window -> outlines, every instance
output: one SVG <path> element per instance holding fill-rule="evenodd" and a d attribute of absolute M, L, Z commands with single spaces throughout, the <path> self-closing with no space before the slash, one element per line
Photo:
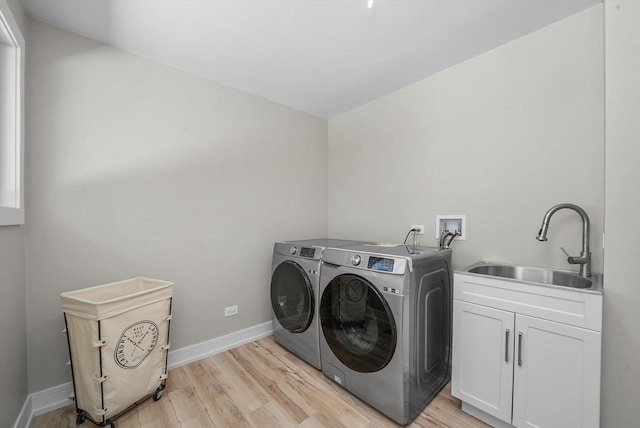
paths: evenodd
<path fill-rule="evenodd" d="M 16 22 L 5 0 L 0 0 L 0 225 L 11 225 L 24 224 L 24 158 L 23 154 L 24 144 L 24 50 L 25 42 Z"/>

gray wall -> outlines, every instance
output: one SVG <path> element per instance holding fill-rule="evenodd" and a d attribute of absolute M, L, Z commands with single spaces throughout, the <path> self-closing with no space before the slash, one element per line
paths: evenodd
<path fill-rule="evenodd" d="M 2 226 L 0 232 L 0 386 L 0 427 L 11 427 L 26 399 L 28 382 L 27 368 L 25 277 L 24 228 L 20 226 Z M 22 9 L 16 0 L 8 0 L 7 2 L 24 36 L 27 35 L 26 20 Z"/>
<path fill-rule="evenodd" d="M 410 224 L 424 223 L 432 231 L 435 214 L 467 214 L 468 240 L 454 243 L 454 264 L 458 267 L 483 259 L 569 268 L 559 249 L 561 245 L 576 253 L 580 235 L 578 218 L 572 213 L 559 213 L 553 218 L 547 244 L 538 243 L 534 238 L 545 210 L 555 203 L 567 201 L 581 205 L 591 214 L 594 269 L 605 273 L 601 427 L 636 427 L 640 416 L 637 398 L 640 393 L 640 335 L 636 332 L 640 288 L 637 284 L 637 237 L 640 233 L 640 203 L 635 186 L 640 180 L 638 101 L 640 97 L 640 25 L 640 3 L 635 0 L 606 0 L 606 8 L 597 6 L 329 121 L 329 228 L 330 234 L 396 242 L 402 239 Z M 603 258 L 601 234 L 606 227 L 606 254 Z M 606 146 L 604 137 L 605 87 L 605 62 L 606 66 Z M 424 243 L 436 242 L 430 236 L 421 238 Z M 606 36 L 602 28 L 606 15 Z"/>
<path fill-rule="evenodd" d="M 177 349 L 271 320 L 268 293 L 273 241 L 327 235 L 326 121 L 241 92 L 31 20 L 28 59 L 29 147 L 27 159 L 27 223 L 26 232 L 28 323 L 30 391 L 36 391 L 69 381 L 66 346 L 59 331 L 64 327 L 59 298 L 61 292 L 138 276 L 175 281 L 171 348 Z M 224 318 L 224 307 L 239 304 L 239 316 Z"/>
<path fill-rule="evenodd" d="M 640 1 L 607 1 L 606 6 L 606 148 L 606 200 L 605 207 L 606 217 L 605 284 L 604 305 L 602 417 L 602 427 L 627 427 L 638 426 L 640 419 L 640 408 L 637 403 L 640 392 L 640 335 L 638 331 L 638 318 L 640 298 L 640 287 L 638 283 L 638 237 L 640 233 L 640 200 L 637 186 L 640 181 L 640 123 L 637 118 L 640 104 Z"/>
<path fill-rule="evenodd" d="M 566 267 L 560 245 L 574 252 L 579 248 L 579 226 L 574 213 L 558 213 L 551 225 L 548 243 L 540 244 L 534 238 L 545 210 L 557 202 L 571 201 L 586 207 L 593 221 L 594 270 L 605 271 L 605 311 L 603 359 L 602 427 L 634 426 L 640 417 L 635 401 L 640 383 L 640 343 L 635 330 L 640 288 L 633 282 L 640 206 L 629 185 L 639 181 L 637 101 L 640 97 L 638 50 L 637 2 L 607 0 L 607 110 L 606 177 L 603 166 L 604 81 L 602 7 L 594 8 L 501 47 L 329 121 L 329 137 L 324 122 L 35 22 L 30 42 L 30 121 L 27 229 L 31 392 L 68 381 L 58 298 L 60 292 L 141 274 L 176 281 L 176 324 L 173 346 L 182 347 L 267 320 L 266 281 L 271 240 L 325 234 L 327 219 L 312 215 L 329 207 L 328 227 L 332 235 L 395 242 L 403 239 L 409 224 L 424 223 L 430 233 L 437 214 L 467 214 L 468 240 L 454 243 L 456 267 L 483 259 Z M 14 414 L 24 400 L 25 349 L 21 311 L 24 305 L 21 248 L 22 228 L 0 228 L 0 269 L 2 281 L 2 312 L 0 347 L 11 334 L 18 344 L 19 356 L 1 352 L 0 414 Z M 222 307 L 239 302 L 240 317 L 222 319 Z M 599 251 L 606 209 L 607 258 Z M 304 174 L 321 189 L 317 193 L 294 179 Z M 430 234 L 420 240 L 428 245 L 436 242 Z M 330 198 L 327 202 L 326 171 L 328 165 Z M 224 264 L 240 275 L 225 274 Z M 248 221 L 253 230 L 240 230 Z M 299 200 L 309 205 L 300 212 Z M 218 243 L 232 253 L 217 250 Z M 245 260 L 257 261 L 246 269 Z M 328 137 L 329 163 L 325 151 Z"/>
<path fill-rule="evenodd" d="M 0 427 L 12 426 L 27 396 L 27 360 L 24 269 L 25 265 L 24 252 L 24 235 L 22 226 L 2 226 L 0 230 L 0 380 Z"/>
<path fill-rule="evenodd" d="M 560 245 L 577 255 L 581 245 L 581 224 L 578 215 L 566 210 L 557 213 L 551 221 L 548 243 L 540 243 L 535 238 L 546 210 L 557 203 L 572 202 L 582 206 L 591 216 L 594 271 L 602 271 L 601 235 L 603 228 L 603 41 L 602 6 L 599 5 L 474 58 L 329 121 L 329 233 L 335 236 L 401 243 L 411 224 L 425 224 L 427 234 L 420 238 L 423 244 L 435 245 L 435 219 L 437 214 L 465 214 L 467 222 L 467 240 L 454 242 L 454 267 L 461 267 L 479 260 L 489 260 L 576 269 L 566 263 Z"/>

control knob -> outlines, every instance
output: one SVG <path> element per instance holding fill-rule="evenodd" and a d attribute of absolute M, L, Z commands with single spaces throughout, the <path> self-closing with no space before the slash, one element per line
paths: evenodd
<path fill-rule="evenodd" d="M 361 263 L 361 256 L 359 255 L 353 255 L 351 258 L 352 265 L 357 266 Z"/>
<path fill-rule="evenodd" d="M 296 246 L 291 246 L 289 251 L 291 255 L 295 255 L 297 251 L 297 250 Z"/>

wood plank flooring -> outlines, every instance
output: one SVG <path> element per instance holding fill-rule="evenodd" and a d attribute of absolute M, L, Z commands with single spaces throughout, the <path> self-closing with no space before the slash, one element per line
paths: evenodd
<path fill-rule="evenodd" d="M 350 394 L 329 380 L 319 371 L 303 362 L 275 343 L 272 337 L 268 337 L 170 371 L 165 393 L 157 403 L 150 399 L 114 421 L 117 428 L 140 428 L 273 427 L 300 427 L 305 428 L 328 427 L 400 427 L 396 423 Z M 460 401 L 450 395 L 450 385 L 444 389 L 409 427 L 446 427 L 465 428 L 486 427 L 486 425 L 460 411 Z M 31 428 L 76 427 L 75 407 L 72 405 L 38 416 L 33 420 Z M 91 422 L 87 421 L 81 427 L 95 427 Z"/>

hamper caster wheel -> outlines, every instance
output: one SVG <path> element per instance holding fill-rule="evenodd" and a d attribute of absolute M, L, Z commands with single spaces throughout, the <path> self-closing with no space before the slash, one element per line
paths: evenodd
<path fill-rule="evenodd" d="M 156 401 L 160 400 L 163 394 L 164 390 L 164 388 L 163 388 L 155 391 L 153 396 L 153 400 Z"/>
<path fill-rule="evenodd" d="M 76 423 L 78 425 L 80 425 L 84 423 L 86 419 L 84 415 L 82 414 L 77 414 Z"/>

